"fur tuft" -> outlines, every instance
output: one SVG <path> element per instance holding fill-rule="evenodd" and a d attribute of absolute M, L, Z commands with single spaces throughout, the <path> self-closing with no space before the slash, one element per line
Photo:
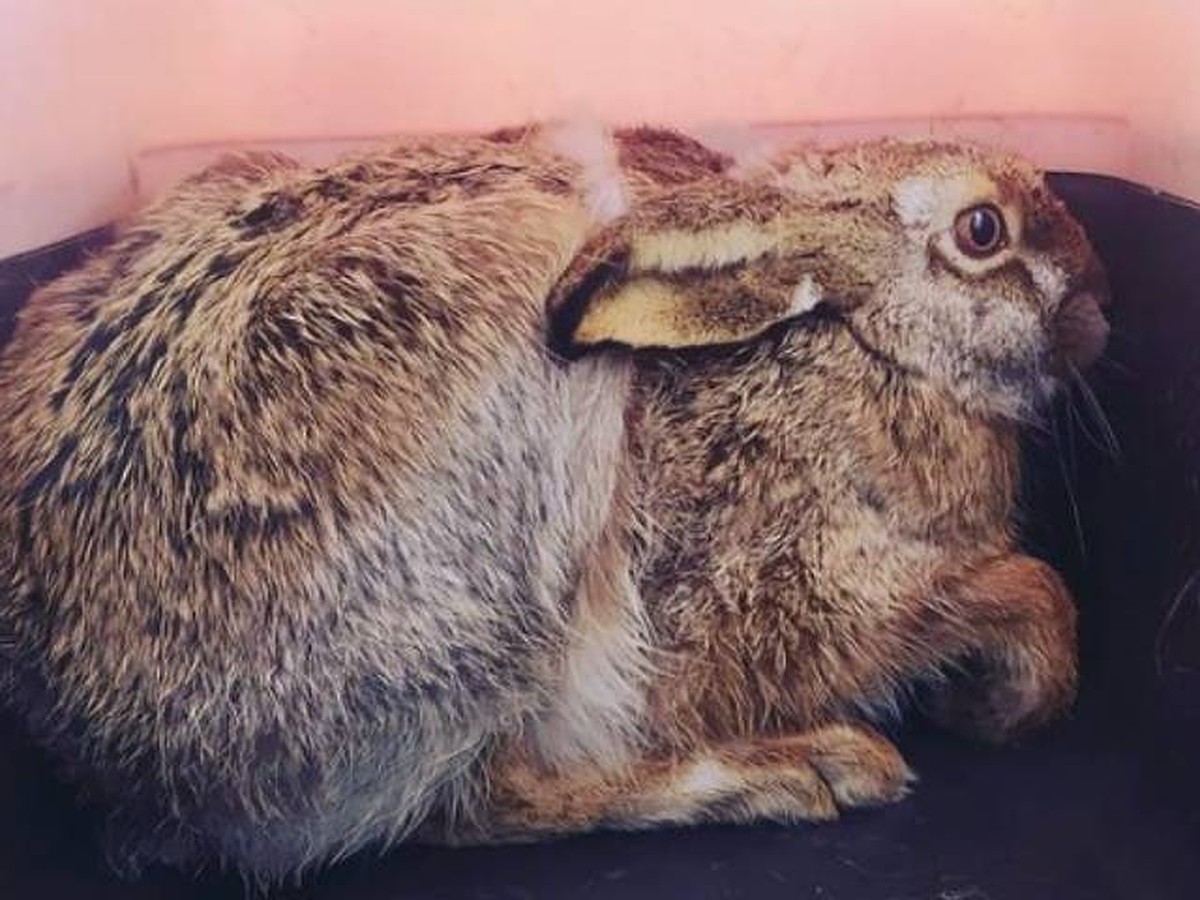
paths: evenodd
<path fill-rule="evenodd" d="M 575 120 L 547 127 L 545 133 L 547 143 L 551 149 L 577 164 L 582 169 L 583 195 L 586 207 L 597 223 L 609 224 L 629 211 L 629 201 L 624 177 L 618 163 L 618 153 L 613 134 L 608 128 L 593 120 Z"/>

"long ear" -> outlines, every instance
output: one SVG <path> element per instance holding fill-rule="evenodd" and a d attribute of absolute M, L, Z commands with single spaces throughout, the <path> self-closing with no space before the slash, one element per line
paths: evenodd
<path fill-rule="evenodd" d="M 741 342 L 755 337 L 780 321 L 804 314 L 833 296 L 834 281 L 838 300 L 847 302 L 845 261 L 835 261 L 824 246 L 837 230 L 817 210 L 803 210 L 776 189 L 715 179 L 706 185 L 694 184 L 643 202 L 632 212 L 609 225 L 587 242 L 552 291 L 549 301 L 552 343 L 557 351 L 572 356 L 597 345 L 614 343 L 636 348 L 681 348 Z M 824 227 L 800 228 L 800 223 Z"/>

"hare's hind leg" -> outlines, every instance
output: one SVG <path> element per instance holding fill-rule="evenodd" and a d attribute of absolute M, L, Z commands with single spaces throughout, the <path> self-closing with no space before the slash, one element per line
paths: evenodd
<path fill-rule="evenodd" d="M 706 822 L 819 821 L 836 818 L 840 809 L 891 803 L 905 796 L 914 777 L 895 747 L 873 731 L 857 725 L 833 724 L 801 735 L 762 738 L 702 750 L 685 758 L 641 759 L 612 776 L 584 770 L 552 775 L 543 767 L 517 754 L 497 756 L 491 769 L 489 799 L 475 825 L 456 829 L 449 839 L 457 843 L 512 841 L 602 828 L 635 829 Z"/>

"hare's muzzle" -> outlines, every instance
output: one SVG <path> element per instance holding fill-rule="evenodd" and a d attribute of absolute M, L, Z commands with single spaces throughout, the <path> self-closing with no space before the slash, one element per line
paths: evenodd
<path fill-rule="evenodd" d="M 1089 275 L 1087 279 L 1070 291 L 1061 303 L 1054 316 L 1053 329 L 1054 347 L 1064 363 L 1077 369 L 1083 369 L 1093 364 L 1103 352 L 1109 335 L 1109 324 L 1102 310 L 1109 305 L 1109 292 L 1106 277 L 1098 272 Z"/>

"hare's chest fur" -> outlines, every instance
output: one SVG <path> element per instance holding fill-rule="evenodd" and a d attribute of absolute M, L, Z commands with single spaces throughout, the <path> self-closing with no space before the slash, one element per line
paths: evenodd
<path fill-rule="evenodd" d="M 653 704 L 667 742 L 692 741 L 703 735 L 750 733 L 765 721 L 777 728 L 808 726 L 848 708 L 892 706 L 893 687 L 921 668 L 924 655 L 913 619 L 917 601 L 934 593 L 938 577 L 1006 548 L 1015 451 L 1006 437 L 961 416 L 939 399 L 894 383 L 835 329 L 787 338 L 781 345 L 739 362 L 740 370 L 723 380 L 718 371 L 642 383 L 645 411 L 636 440 L 643 475 L 647 552 L 641 591 L 663 653 L 666 674 L 655 689 Z"/>

